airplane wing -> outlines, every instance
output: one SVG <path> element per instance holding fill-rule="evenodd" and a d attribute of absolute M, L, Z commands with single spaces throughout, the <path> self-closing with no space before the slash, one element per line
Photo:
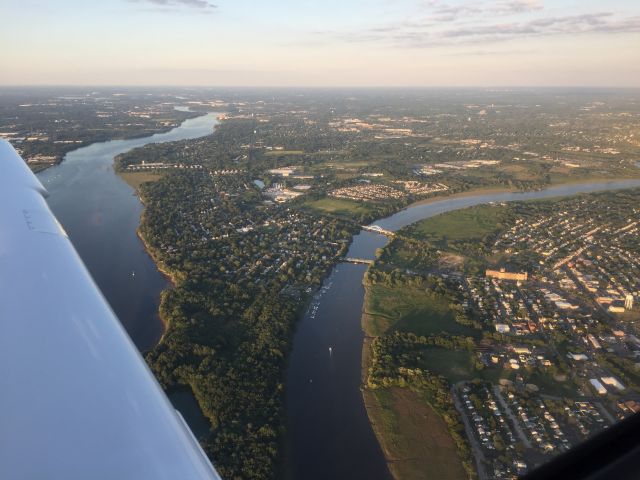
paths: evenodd
<path fill-rule="evenodd" d="M 96 285 L 45 201 L 46 190 L 7 141 L 0 140 L 0 478 L 16 480 L 97 480 L 220 479 L 183 419 L 174 409 Z"/>

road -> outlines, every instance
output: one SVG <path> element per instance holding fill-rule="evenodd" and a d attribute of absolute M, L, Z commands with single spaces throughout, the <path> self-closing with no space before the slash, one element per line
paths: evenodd
<path fill-rule="evenodd" d="M 527 448 L 533 448 L 529 440 L 525 434 L 512 411 L 507 404 L 502 394 L 498 385 L 493 385 L 493 391 L 499 402 L 500 402 L 501 406 L 513 424 L 513 426 L 518 436 L 525 446 Z"/>
<path fill-rule="evenodd" d="M 616 424 L 618 420 L 615 419 L 604 406 L 601 402 L 593 402 L 595 406 L 601 414 L 602 415 L 609 421 L 610 425 Z"/>
<path fill-rule="evenodd" d="M 479 480 L 489 480 L 484 466 L 486 462 L 483 452 L 475 436 L 475 430 L 472 428 L 467 415 L 458 397 L 457 390 L 464 382 L 459 382 L 451 388 L 451 392 L 455 407 L 462 419 L 465 429 L 466 435 L 471 447 L 475 461 Z"/>

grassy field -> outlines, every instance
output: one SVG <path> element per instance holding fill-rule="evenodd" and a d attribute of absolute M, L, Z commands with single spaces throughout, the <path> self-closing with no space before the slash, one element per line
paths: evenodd
<path fill-rule="evenodd" d="M 394 478 L 404 480 L 423 479 L 458 480 L 467 478 L 456 448 L 445 423 L 419 395 L 409 389 L 391 388 L 364 392 L 365 403 L 374 430 L 380 442 L 390 469 Z"/>
<path fill-rule="evenodd" d="M 340 163 L 332 162 L 326 162 L 321 166 L 328 168 L 340 169 L 347 168 L 356 168 L 367 167 L 371 165 L 370 161 L 345 161 Z"/>
<path fill-rule="evenodd" d="M 298 150 L 272 150 L 274 151 L 269 151 L 264 154 L 266 156 L 287 156 L 304 155 L 305 153 L 304 151 Z"/>
<path fill-rule="evenodd" d="M 473 369 L 474 358 L 474 354 L 463 350 L 450 350 L 437 347 L 427 347 L 421 353 L 423 361 L 423 367 L 433 373 L 444 376 L 451 383 L 456 383 L 465 380 L 471 380 L 476 378 L 496 383 L 502 378 L 509 379 L 515 375 L 513 370 L 496 367 L 490 367 L 479 370 Z"/>
<path fill-rule="evenodd" d="M 325 213 L 343 216 L 351 216 L 355 214 L 367 214 L 372 212 L 372 209 L 365 204 L 344 199 L 328 198 L 324 198 L 319 200 L 310 201 L 306 203 L 306 206 L 312 209 Z"/>
<path fill-rule="evenodd" d="M 428 241 L 442 248 L 446 248 L 449 241 L 473 241 L 478 240 L 500 229 L 503 221 L 505 221 L 508 212 L 507 207 L 487 205 L 481 205 L 442 214 L 419 222 L 405 230 L 401 232 L 419 240 Z"/>
<path fill-rule="evenodd" d="M 542 393 L 550 395 L 571 398 L 576 398 L 576 386 L 573 382 L 569 380 L 562 382 L 557 381 L 549 375 L 545 375 L 533 372 L 534 373 L 525 377 L 527 383 L 536 385 Z"/>
<path fill-rule="evenodd" d="M 153 173 L 145 172 L 119 172 L 118 175 L 135 190 L 137 191 L 142 183 L 155 181 L 159 180 L 162 176 L 162 174 Z"/>
<path fill-rule="evenodd" d="M 417 249 L 413 248 L 413 245 L 408 245 L 399 239 L 393 239 L 394 244 L 392 246 L 387 245 L 386 250 L 390 253 L 389 258 L 389 263 L 396 267 L 404 269 L 414 269 L 426 266 L 419 263 L 422 257 Z"/>
<path fill-rule="evenodd" d="M 500 172 L 507 174 L 515 180 L 528 181 L 534 181 L 540 179 L 540 172 L 529 168 L 521 164 L 514 164 L 510 165 L 504 165 L 500 167 Z"/>
<path fill-rule="evenodd" d="M 603 181 L 623 180 L 625 179 L 638 178 L 640 175 L 639 171 L 632 169 L 609 171 L 601 171 L 593 172 L 588 170 L 576 169 L 564 169 L 555 167 L 550 171 L 551 176 L 550 181 L 551 185 L 575 184 L 584 183 L 589 183 Z"/>
<path fill-rule="evenodd" d="M 369 320 L 365 324 L 365 332 L 372 337 L 382 335 L 391 330 L 412 332 L 418 335 L 426 335 L 437 334 L 443 331 L 458 335 L 474 336 L 478 333 L 472 328 L 456 323 L 447 299 L 428 293 L 424 289 L 404 286 L 400 287 L 391 287 L 380 285 L 367 285 L 367 291 L 364 310 Z"/>
<path fill-rule="evenodd" d="M 423 359 L 423 364 L 430 372 L 444 376 L 451 383 L 456 383 L 462 380 L 469 380 L 475 376 L 472 366 L 472 357 L 470 352 L 463 350 L 451 350 L 435 347 L 429 347 L 420 352 Z"/>

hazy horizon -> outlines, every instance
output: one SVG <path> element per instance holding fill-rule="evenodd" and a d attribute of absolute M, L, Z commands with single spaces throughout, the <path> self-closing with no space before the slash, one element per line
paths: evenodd
<path fill-rule="evenodd" d="M 640 4 L 631 1 L 613 0 L 609 2 L 562 0 L 555 1 L 523 0 L 476 1 L 466 0 L 362 0 L 317 2 L 284 0 L 267 4 L 253 0 L 115 0 L 107 4 L 69 0 L 61 0 L 54 5 L 42 0 L 26 0 L 17 5 L 0 0 L 5 24 L 0 39 L 0 86 L 226 87 L 405 88 L 542 88 L 565 87 L 640 88 Z"/>
<path fill-rule="evenodd" d="M 475 91 L 483 90 L 488 91 L 524 91 L 529 90 L 534 91 L 555 90 L 559 91 L 568 90 L 603 91 L 629 91 L 640 90 L 640 86 L 592 85 L 457 85 L 453 86 L 449 85 L 301 85 L 297 84 L 287 85 L 271 85 L 191 84 L 111 84 L 105 83 L 83 84 L 0 84 L 0 89 L 79 89 L 90 88 L 113 89 L 190 89 L 213 90 L 247 90 L 251 91 L 262 90 L 314 90 L 325 91 L 373 90 L 410 91 L 430 90 Z"/>

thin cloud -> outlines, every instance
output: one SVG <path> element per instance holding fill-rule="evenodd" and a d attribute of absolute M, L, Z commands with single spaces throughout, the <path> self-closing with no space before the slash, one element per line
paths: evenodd
<path fill-rule="evenodd" d="M 423 5 L 430 18 L 442 22 L 453 21 L 464 18 L 483 16 L 489 17 L 499 15 L 511 15 L 541 10 L 545 7 L 540 0 L 503 0 L 495 2 L 480 2 L 476 1 L 452 5 L 444 2 L 436 1 L 432 1 L 428 2 Z"/>
<path fill-rule="evenodd" d="M 539 10 L 542 10 L 544 7 L 542 2 L 537 0 L 513 0 L 507 1 L 497 2 L 493 9 L 494 12 L 504 14 L 508 14 L 528 12 Z"/>
<path fill-rule="evenodd" d="M 535 53 L 537 52 L 535 50 L 527 49 L 518 49 L 514 50 L 480 50 L 462 51 L 450 53 L 445 53 L 441 56 L 450 57 L 456 57 L 483 56 L 506 55 L 519 55 Z"/>
<path fill-rule="evenodd" d="M 205 0 L 130 0 L 131 2 L 138 3 L 143 3 L 155 6 L 163 9 L 170 8 L 185 7 L 196 10 L 207 11 L 217 8 L 217 5 L 211 3 Z"/>
<path fill-rule="evenodd" d="M 446 21 L 442 22 L 430 17 L 422 21 L 398 23 L 357 32 L 336 33 L 341 40 L 353 43 L 374 42 L 400 47 L 423 47 L 450 46 L 489 43 L 527 37 L 538 37 L 562 35 L 574 35 L 591 33 L 614 34 L 640 32 L 640 16 L 620 18 L 609 11 L 578 15 L 544 17 L 526 21 L 508 21 L 502 22 L 488 21 L 469 23 L 470 22 Z"/>

